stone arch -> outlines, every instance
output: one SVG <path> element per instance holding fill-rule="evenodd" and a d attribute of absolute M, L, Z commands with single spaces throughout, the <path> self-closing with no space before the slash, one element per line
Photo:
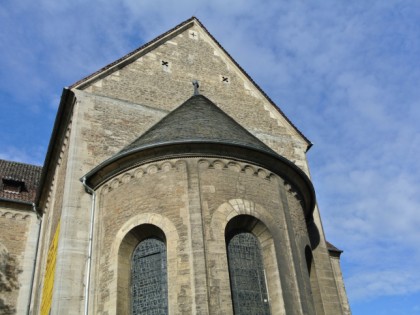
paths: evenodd
<path fill-rule="evenodd" d="M 253 231 L 255 227 L 261 223 L 257 218 L 247 215 L 239 215 L 229 221 L 225 231 L 225 237 L 227 249 L 228 266 L 233 307 L 235 314 L 252 313 L 270 314 L 270 304 L 269 300 L 265 261 L 272 257 L 263 257 L 264 250 L 259 238 Z M 269 234 L 267 240 L 271 239 Z"/>
<path fill-rule="evenodd" d="M 162 230 L 153 225 L 147 224 L 142 224 L 131 230 L 124 238 L 119 248 L 118 261 L 118 314 L 122 313 L 127 314 L 140 314 L 139 310 L 144 310 L 152 308 L 156 311 L 156 307 L 161 311 L 167 312 L 168 297 L 167 294 L 167 274 L 166 257 L 167 249 L 165 236 Z M 150 279 L 153 272 L 153 281 L 145 287 L 144 281 Z M 139 291 L 143 291 L 144 295 Z"/>
<path fill-rule="evenodd" d="M 218 266 L 218 273 L 211 276 L 215 277 L 214 281 L 220 284 L 219 288 L 220 294 L 226 298 L 226 302 L 230 304 L 230 312 L 232 312 L 232 299 L 229 278 L 226 239 L 232 229 L 237 228 L 248 231 L 256 236 L 261 245 L 264 267 L 267 277 L 267 285 L 271 310 L 272 314 L 285 314 L 285 309 L 283 300 L 280 276 L 276 255 L 276 250 L 272 232 L 275 228 L 275 221 L 266 209 L 260 205 L 248 200 L 242 199 L 232 199 L 219 206 L 212 216 L 210 224 L 211 238 L 209 245 L 217 254 L 212 257 L 215 264 L 220 263 L 223 265 Z"/>
<path fill-rule="evenodd" d="M 116 237 L 111 249 L 111 255 L 114 259 L 113 267 L 113 271 L 115 275 L 113 287 L 115 288 L 116 310 L 116 314 L 129 314 L 131 293 L 129 289 L 131 272 L 131 256 L 136 246 L 144 239 L 150 237 L 157 237 L 166 243 L 167 265 L 167 274 L 168 288 L 171 283 L 176 283 L 177 271 L 177 258 L 176 254 L 177 250 L 179 237 L 175 225 L 166 217 L 158 214 L 150 213 L 144 213 L 131 218 L 124 224 L 117 233 Z M 176 291 L 168 290 L 168 301 L 176 300 Z M 172 314 L 170 302 L 168 303 L 168 312 Z"/>

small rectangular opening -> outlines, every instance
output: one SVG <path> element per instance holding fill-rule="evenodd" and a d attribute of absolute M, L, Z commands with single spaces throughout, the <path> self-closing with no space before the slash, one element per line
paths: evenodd
<path fill-rule="evenodd" d="M 26 189 L 24 181 L 11 178 L 2 178 L 3 190 L 4 191 L 6 192 L 18 194 L 22 192 L 26 191 Z"/>

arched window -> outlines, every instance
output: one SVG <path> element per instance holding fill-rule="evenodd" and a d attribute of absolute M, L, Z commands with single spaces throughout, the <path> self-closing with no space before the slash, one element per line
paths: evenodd
<path fill-rule="evenodd" d="M 167 271 L 166 247 L 163 241 L 154 237 L 150 237 L 141 241 L 135 249 L 132 256 L 131 269 L 131 314 L 154 315 L 164 315 L 168 314 Z"/>
<path fill-rule="evenodd" d="M 248 315 L 261 314 L 268 315 L 270 312 L 263 261 L 259 241 L 252 233 L 245 231 L 236 231 L 230 235 L 227 242 L 228 260 L 231 289 L 234 310 L 234 314 Z"/>

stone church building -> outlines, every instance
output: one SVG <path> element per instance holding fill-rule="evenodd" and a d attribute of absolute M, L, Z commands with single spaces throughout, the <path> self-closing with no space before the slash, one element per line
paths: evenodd
<path fill-rule="evenodd" d="M 341 251 L 326 242 L 305 155 L 312 144 L 221 46 L 197 19 L 193 17 L 125 56 L 63 90 L 61 99 L 45 162 L 43 167 L 0 160 L 0 314 L 200 314 L 331 314 L 350 314 L 339 263 Z"/>

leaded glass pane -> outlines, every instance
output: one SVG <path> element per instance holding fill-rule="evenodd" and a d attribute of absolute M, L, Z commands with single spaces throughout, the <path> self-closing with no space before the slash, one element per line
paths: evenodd
<path fill-rule="evenodd" d="M 167 300 L 167 277 L 166 254 L 166 249 L 165 245 L 161 240 L 154 238 L 148 238 L 139 243 L 133 254 L 132 263 L 131 281 L 132 299 L 132 315 L 140 314 L 145 315 L 165 315 L 168 313 Z"/>
<path fill-rule="evenodd" d="M 270 313 L 262 259 L 259 243 L 256 237 L 252 234 L 248 232 L 241 232 L 233 236 L 228 243 L 228 260 L 232 295 L 234 310 L 234 314 L 239 315 L 269 315 Z"/>

